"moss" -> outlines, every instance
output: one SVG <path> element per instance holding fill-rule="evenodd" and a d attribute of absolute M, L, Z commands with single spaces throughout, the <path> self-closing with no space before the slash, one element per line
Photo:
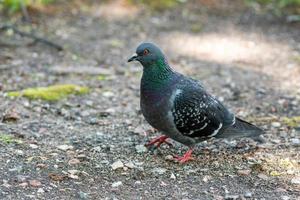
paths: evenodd
<path fill-rule="evenodd" d="M 0 0 L 0 4 L 2 7 L 2 9 L 9 10 L 7 11 L 11 13 L 16 12 L 21 10 L 22 6 L 28 7 L 29 6 L 33 7 L 38 6 L 45 5 L 53 2 L 55 0 L 2 0 L 1 2 Z M 1 4 L 2 2 L 2 5 Z"/>
<path fill-rule="evenodd" d="M 257 8 L 257 4 L 260 5 L 263 10 L 270 11 L 274 14 L 278 16 L 282 16 L 285 14 L 289 15 L 294 14 L 296 16 L 300 14 L 300 10 L 299 8 L 300 4 L 300 0 L 245 0 L 245 2 L 251 6 L 256 6 Z"/>
<path fill-rule="evenodd" d="M 297 116 L 289 118 L 287 117 L 283 118 L 283 121 L 287 126 L 292 127 L 299 127 L 300 125 L 300 116 Z"/>
<path fill-rule="evenodd" d="M 23 143 L 22 140 L 17 139 L 10 135 L 4 134 L 0 134 L 0 142 L 8 144 L 12 143 L 16 143 L 19 144 Z"/>
<path fill-rule="evenodd" d="M 262 163 L 264 171 L 266 171 L 269 175 L 273 176 L 277 176 L 288 175 L 292 172 L 293 173 L 297 173 L 298 169 L 299 169 L 299 165 L 297 161 L 297 160 L 289 158 L 289 157 L 285 152 L 284 156 L 283 154 L 279 156 L 278 155 L 274 156 L 271 156 L 271 157 L 267 159 Z"/>
<path fill-rule="evenodd" d="M 191 30 L 193 33 L 197 33 L 201 32 L 203 28 L 202 24 L 195 24 L 191 25 Z"/>
<path fill-rule="evenodd" d="M 294 56 L 293 59 L 294 61 L 300 64 L 300 55 L 296 55 L 298 56 Z"/>
<path fill-rule="evenodd" d="M 67 85 L 56 85 L 47 87 L 29 88 L 22 91 L 9 92 L 7 96 L 14 97 L 23 96 L 30 99 L 40 99 L 48 101 L 56 101 L 66 97 L 69 95 L 73 94 L 78 95 L 85 94 L 89 92 L 89 89 L 86 87 L 82 87 L 75 85 L 69 84 L 65 84 Z"/>
<path fill-rule="evenodd" d="M 100 75 L 96 78 L 100 81 L 104 81 L 108 79 L 107 75 L 102 74 Z"/>
<path fill-rule="evenodd" d="M 139 0 L 141 1 L 133 0 L 129 0 L 127 1 L 134 4 L 137 3 L 141 3 L 145 5 L 151 9 L 157 11 L 155 10 L 160 11 L 166 9 L 171 8 L 177 5 L 180 1 L 178 0 L 166 0 L 162 1 L 156 0 Z"/>
<path fill-rule="evenodd" d="M 123 41 L 117 39 L 113 39 L 109 41 L 110 46 L 116 48 L 120 48 L 124 46 L 124 45 Z"/>
<path fill-rule="evenodd" d="M 271 171 L 270 174 L 272 176 L 280 176 L 282 174 L 277 171 Z"/>

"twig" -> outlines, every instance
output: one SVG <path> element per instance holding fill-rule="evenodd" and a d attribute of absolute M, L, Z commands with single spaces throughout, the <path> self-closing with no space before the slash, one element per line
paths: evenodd
<path fill-rule="evenodd" d="M 48 40 L 41 37 L 39 37 L 31 33 L 29 33 L 21 31 L 15 27 L 11 25 L 2 25 L 4 26 L 0 26 L 0 32 L 6 30 L 10 29 L 14 31 L 14 33 L 18 34 L 23 37 L 27 37 L 32 39 L 36 42 L 39 42 L 52 47 L 58 50 L 58 51 L 62 51 L 63 49 L 63 47 L 59 45 Z"/>
<path fill-rule="evenodd" d="M 25 4 L 23 0 L 19 0 L 19 2 L 21 6 L 22 13 L 24 17 L 27 22 L 31 22 L 30 16 L 29 15 Z"/>

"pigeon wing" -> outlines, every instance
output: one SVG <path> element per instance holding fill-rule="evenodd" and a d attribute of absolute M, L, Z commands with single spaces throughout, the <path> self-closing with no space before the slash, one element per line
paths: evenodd
<path fill-rule="evenodd" d="M 188 84 L 188 87 L 184 87 L 180 89 L 177 89 L 173 104 L 172 113 L 175 125 L 178 131 L 184 135 L 189 137 L 196 138 L 201 138 L 212 137 L 218 134 L 222 130 L 230 125 L 234 124 L 235 118 L 233 114 L 219 101 L 214 97 L 207 93 L 200 84 L 195 84 L 193 81 L 193 84 Z"/>

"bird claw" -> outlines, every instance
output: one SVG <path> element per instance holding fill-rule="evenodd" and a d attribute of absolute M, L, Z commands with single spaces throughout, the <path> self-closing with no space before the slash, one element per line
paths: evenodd
<path fill-rule="evenodd" d="M 191 157 L 187 157 L 181 156 L 183 157 L 178 156 L 174 156 L 175 161 L 177 161 L 182 164 L 192 160 L 195 160 L 195 158 Z"/>
<path fill-rule="evenodd" d="M 191 156 L 193 151 L 193 149 L 189 149 L 182 157 L 180 156 L 176 156 L 178 155 L 174 156 L 174 158 L 175 160 L 182 164 L 192 160 L 194 160 L 196 159 Z"/>
<path fill-rule="evenodd" d="M 165 143 L 170 146 L 174 146 L 169 142 L 165 140 L 169 137 L 165 136 L 160 136 L 150 141 L 149 143 L 145 144 L 145 146 L 154 150 L 155 149 L 159 147 L 160 147 L 161 144 Z"/>

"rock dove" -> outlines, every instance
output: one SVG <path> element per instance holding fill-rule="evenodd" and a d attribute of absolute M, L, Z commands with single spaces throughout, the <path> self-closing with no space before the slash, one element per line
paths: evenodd
<path fill-rule="evenodd" d="M 156 147 L 159 147 L 164 142 L 170 144 L 165 140 L 169 138 L 188 146 L 189 150 L 181 157 L 175 157 L 179 162 L 183 163 L 193 159 L 191 155 L 195 144 L 213 137 L 218 138 L 230 138 L 249 137 L 261 142 L 260 135 L 265 132 L 261 129 L 243 120 L 238 118 L 231 112 L 216 98 L 207 92 L 201 83 L 193 79 L 176 72 L 169 64 L 164 54 L 159 47 L 152 43 L 142 43 L 137 47 L 136 52 L 127 62 L 138 61 L 143 65 L 143 74 L 141 79 L 140 92 L 140 104 L 142 113 L 149 124 L 164 134 L 148 143 L 147 146 L 151 146 L 157 144 Z"/>

